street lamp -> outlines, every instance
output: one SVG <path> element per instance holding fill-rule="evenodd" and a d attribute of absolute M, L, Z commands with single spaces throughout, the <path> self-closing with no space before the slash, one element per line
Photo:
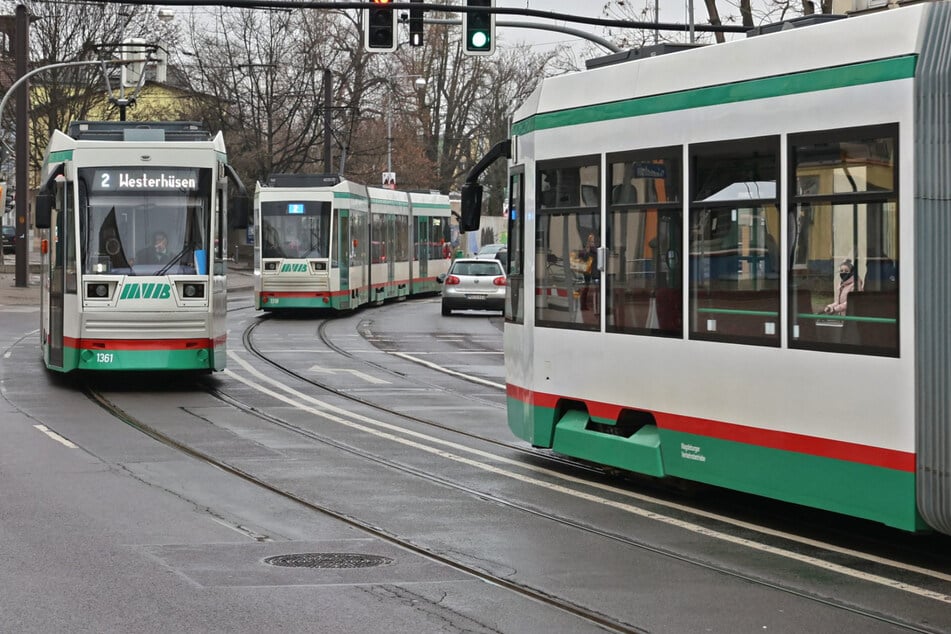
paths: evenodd
<path fill-rule="evenodd" d="M 414 84 L 417 89 L 425 87 L 427 83 L 427 79 L 420 75 L 408 75 L 394 75 L 389 78 L 389 94 L 387 102 L 387 172 L 393 172 L 392 161 L 392 127 L 393 93 L 395 89 L 395 80 L 400 79 L 415 78 Z"/>

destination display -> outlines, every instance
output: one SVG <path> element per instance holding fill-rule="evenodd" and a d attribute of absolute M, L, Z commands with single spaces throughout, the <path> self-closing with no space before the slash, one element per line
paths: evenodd
<path fill-rule="evenodd" d="M 290 215 L 313 216 L 321 216 L 326 214 L 330 214 L 332 206 L 329 201 L 305 201 L 299 202 L 271 201 L 261 202 L 261 211 L 263 216 L 283 216 Z"/>
<path fill-rule="evenodd" d="M 189 191 L 198 189 L 198 168 L 190 169 L 184 168 L 152 168 L 130 167 L 128 168 L 97 168 L 93 170 L 93 178 L 91 183 L 87 183 L 93 191 L 99 192 L 112 191 Z"/>

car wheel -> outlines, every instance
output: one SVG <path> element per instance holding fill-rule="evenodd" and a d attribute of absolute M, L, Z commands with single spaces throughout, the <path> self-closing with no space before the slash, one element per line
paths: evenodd
<path fill-rule="evenodd" d="M 441 308 L 441 312 L 442 316 L 450 316 L 452 311 L 444 304 L 443 304 Z"/>

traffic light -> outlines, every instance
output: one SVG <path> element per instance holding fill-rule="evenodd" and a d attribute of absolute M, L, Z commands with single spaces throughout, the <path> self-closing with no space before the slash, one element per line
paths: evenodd
<path fill-rule="evenodd" d="M 468 55 L 489 55 L 493 53 L 495 48 L 495 14 L 486 10 L 478 12 L 463 12 L 462 20 L 464 39 L 464 53 Z M 466 0 L 466 7 L 484 7 L 489 8 L 495 6 L 495 0 Z"/>
<path fill-rule="evenodd" d="M 389 6 L 392 0 L 374 0 L 373 7 L 365 10 L 364 21 L 364 49 L 370 52 L 391 52 L 396 50 L 397 46 L 396 36 L 397 32 L 397 19 L 396 12 Z"/>
<path fill-rule="evenodd" d="M 424 11 L 420 8 L 411 8 L 409 14 L 410 45 L 416 47 L 423 45 L 424 23 Z M 422 3 L 424 0 L 410 0 L 412 4 Z"/>

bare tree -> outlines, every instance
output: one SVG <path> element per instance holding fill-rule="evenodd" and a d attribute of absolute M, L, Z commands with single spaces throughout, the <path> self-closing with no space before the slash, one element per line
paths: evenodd
<path fill-rule="evenodd" d="M 185 40 L 196 53 L 190 66 L 194 89 L 204 95 L 196 115 L 211 127 L 226 130 L 230 157 L 240 173 L 251 179 L 264 180 L 272 172 L 299 171 L 312 166 L 314 161 L 313 148 L 319 144 L 322 127 L 320 123 L 321 69 L 313 67 L 314 57 L 309 51 L 310 41 L 302 27 L 299 11 L 266 11 L 217 9 L 211 21 L 192 22 Z"/>
<path fill-rule="evenodd" d="M 509 128 L 514 110 L 526 100 L 537 85 L 538 78 L 544 74 L 546 66 L 556 52 L 533 53 L 530 47 L 525 45 L 498 51 L 485 77 L 485 89 L 475 106 L 476 129 L 484 131 L 485 149 L 509 136 Z M 498 162 L 487 171 L 484 182 L 487 211 L 488 215 L 501 215 L 508 183 L 506 164 Z"/>
<path fill-rule="evenodd" d="M 29 1 L 24 3 L 31 17 L 30 32 L 30 65 L 35 67 L 64 62 L 115 58 L 121 42 L 127 38 L 141 38 L 154 43 L 156 36 L 168 37 L 167 29 L 158 18 L 155 8 L 136 5 L 55 3 Z M 31 93 L 31 138 L 30 143 L 31 171 L 39 171 L 47 143 L 53 130 L 66 128 L 71 121 L 89 118 L 91 113 L 107 111 L 108 100 L 101 68 L 96 65 L 47 69 L 30 80 L 34 88 Z M 12 125 L 5 122 L 4 129 L 12 129 Z M 111 67 L 116 73 L 114 79 L 118 79 L 117 67 Z M 12 109 L 8 109 L 7 116 L 13 116 Z"/>

